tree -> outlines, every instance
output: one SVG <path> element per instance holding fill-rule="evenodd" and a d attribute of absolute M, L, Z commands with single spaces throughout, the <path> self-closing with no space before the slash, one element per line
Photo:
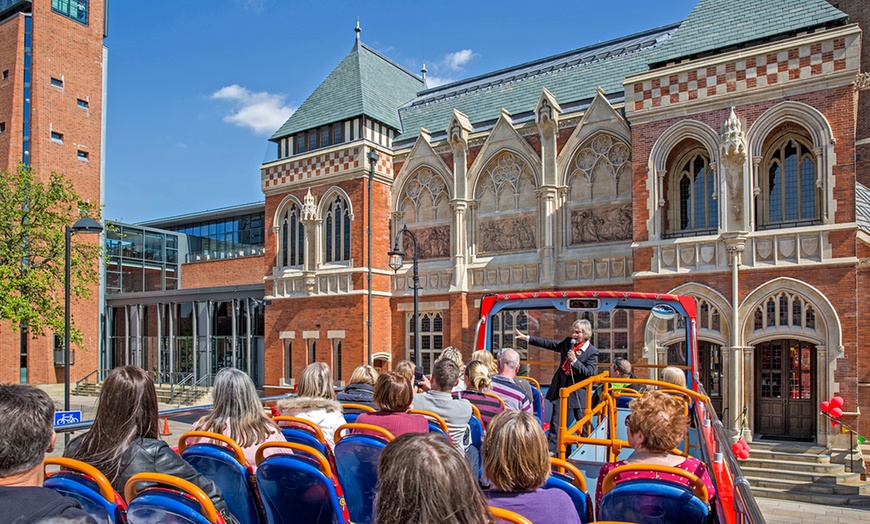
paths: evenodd
<path fill-rule="evenodd" d="M 44 335 L 46 331 L 62 334 L 64 329 L 65 227 L 86 216 L 99 220 L 99 206 L 80 198 L 69 179 L 53 171 L 46 181 L 35 175 L 30 167 L 19 163 L 14 171 L 0 171 L 0 298 L 0 320 L 11 321 L 14 329 L 25 325 L 33 336 Z M 92 240 L 78 239 L 71 244 L 71 300 L 89 297 L 99 280 L 101 246 Z M 72 323 L 71 340 L 81 344 L 83 334 Z"/>

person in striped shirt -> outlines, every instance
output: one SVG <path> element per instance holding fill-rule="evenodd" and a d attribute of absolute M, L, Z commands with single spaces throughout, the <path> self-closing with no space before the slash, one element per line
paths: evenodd
<path fill-rule="evenodd" d="M 492 376 L 492 392 L 501 397 L 505 404 L 506 409 L 511 410 L 528 412 L 532 411 L 532 406 L 531 401 L 523 390 L 515 381 L 520 365 L 520 355 L 515 349 L 507 348 L 501 351 L 498 357 L 498 374 Z"/>

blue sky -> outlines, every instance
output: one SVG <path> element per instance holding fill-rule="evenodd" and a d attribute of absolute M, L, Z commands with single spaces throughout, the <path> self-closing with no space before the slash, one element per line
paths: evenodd
<path fill-rule="evenodd" d="M 268 138 L 307 97 L 353 47 L 355 22 L 359 16 L 362 41 L 411 71 L 418 72 L 425 60 L 430 84 L 461 79 L 684 19 L 697 0 L 594 2 L 589 1 L 487 2 L 444 0 L 436 3 L 407 1 L 213 0 L 153 1 L 147 2 L 111 2 L 109 14 L 108 72 L 105 218 L 129 223 L 263 200 L 259 182 L 259 167 L 267 158 Z"/>

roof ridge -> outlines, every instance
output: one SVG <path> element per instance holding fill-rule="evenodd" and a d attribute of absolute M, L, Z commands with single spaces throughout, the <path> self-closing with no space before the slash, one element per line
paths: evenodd
<path fill-rule="evenodd" d="M 373 48 L 364 43 L 360 41 L 359 43 L 360 47 L 374 54 L 379 58 L 383 60 L 396 68 L 410 76 L 416 80 L 422 82 L 422 78 L 379 52 Z"/>

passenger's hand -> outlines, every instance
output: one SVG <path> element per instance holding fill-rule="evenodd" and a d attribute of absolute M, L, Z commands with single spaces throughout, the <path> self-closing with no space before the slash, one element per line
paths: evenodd
<path fill-rule="evenodd" d="M 519 339 L 524 341 L 528 341 L 529 337 L 529 335 L 528 334 L 524 334 L 519 331 L 515 326 L 514 330 L 515 336 Z"/>
<path fill-rule="evenodd" d="M 425 392 L 431 390 L 431 382 L 429 378 L 424 375 L 418 382 L 417 385 L 420 389 Z"/>

